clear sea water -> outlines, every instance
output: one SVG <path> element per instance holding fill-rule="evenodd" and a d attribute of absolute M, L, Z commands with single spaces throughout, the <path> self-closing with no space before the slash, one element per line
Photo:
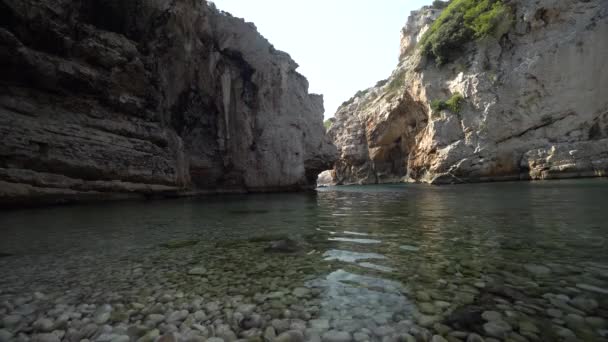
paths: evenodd
<path fill-rule="evenodd" d="M 385 326 L 391 334 L 406 325 L 413 336 L 417 326 L 439 335 L 466 340 L 466 332 L 489 337 L 534 340 L 606 340 L 608 312 L 608 179 L 498 183 L 449 186 L 397 185 L 320 188 L 316 193 L 267 194 L 140 202 L 121 202 L 7 211 L 0 212 L 0 253 L 10 254 L 0 258 L 0 299 L 13 304 L 0 307 L 0 316 L 8 316 L 37 291 L 69 305 L 144 302 L 168 292 L 224 302 L 230 297 L 257 303 L 259 312 L 269 319 L 294 319 L 291 312 L 310 325 L 312 319 L 328 320 L 330 329 L 368 335 L 371 340 L 382 340 Z M 507 332 L 489 333 L 488 319 L 466 323 L 457 314 L 462 311 L 497 312 L 510 328 Z M 270 253 L 265 250 L 271 240 L 296 240 L 299 249 L 294 253 Z M 205 278 L 188 276 L 188 270 L 199 264 L 209 272 Z M 120 322 L 137 325 L 145 321 L 145 313 L 135 313 Z M 32 316 L 44 316 L 52 306 L 36 302 Z M 287 298 L 279 304 L 259 296 L 277 292 Z M 296 288 L 312 289 L 312 298 L 289 295 Z M 189 241 L 182 248 L 166 248 L 165 243 Z M 34 333 L 22 326 L 21 335 Z"/>

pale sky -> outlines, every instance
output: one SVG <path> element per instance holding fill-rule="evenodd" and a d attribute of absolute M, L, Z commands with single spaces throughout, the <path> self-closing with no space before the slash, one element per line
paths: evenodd
<path fill-rule="evenodd" d="M 417 9 L 432 2 L 431 0 L 234 0 L 214 0 L 218 8 L 255 24 L 262 35 L 266 37 L 277 49 L 287 52 L 300 66 L 298 71 L 308 79 L 311 93 L 323 94 L 325 101 L 325 118 L 332 117 L 340 104 L 354 95 L 357 91 L 374 85 L 377 81 L 387 78 L 398 63 L 400 30 L 405 24 L 410 11 Z"/>

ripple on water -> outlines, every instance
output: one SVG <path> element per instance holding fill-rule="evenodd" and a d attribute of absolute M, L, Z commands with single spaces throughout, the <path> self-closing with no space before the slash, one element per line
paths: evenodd
<path fill-rule="evenodd" d="M 368 262 L 361 262 L 363 263 L 358 263 L 359 266 L 375 270 L 385 272 L 393 272 L 394 270 L 394 268 L 389 267 L 376 264 Z"/>
<path fill-rule="evenodd" d="M 367 233 L 356 232 L 350 231 L 343 231 L 343 234 L 349 235 L 362 236 L 369 236 L 369 234 Z"/>
<path fill-rule="evenodd" d="M 372 239 L 361 239 L 353 238 L 337 237 L 333 237 L 328 239 L 330 241 L 345 242 L 349 242 L 363 244 L 379 244 L 383 241 Z"/>
<path fill-rule="evenodd" d="M 376 253 L 366 253 L 350 251 L 333 249 L 325 252 L 323 255 L 325 261 L 332 261 L 334 260 L 346 262 L 356 262 L 360 260 L 381 259 L 386 259 L 386 257 L 380 254 Z"/>
<path fill-rule="evenodd" d="M 413 252 L 421 250 L 420 249 L 420 248 L 415 246 L 407 245 L 401 245 L 399 248 L 402 250 L 409 251 L 413 251 Z"/>

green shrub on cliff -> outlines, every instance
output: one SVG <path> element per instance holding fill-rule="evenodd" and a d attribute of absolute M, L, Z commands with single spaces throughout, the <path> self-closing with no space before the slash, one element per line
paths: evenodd
<path fill-rule="evenodd" d="M 438 112 L 442 110 L 446 109 L 445 102 L 445 101 L 440 100 L 436 99 L 431 101 L 431 108 L 433 112 Z"/>
<path fill-rule="evenodd" d="M 459 93 L 454 93 L 451 98 L 446 101 L 445 103 L 448 109 L 454 113 L 460 113 L 461 109 L 462 109 L 462 105 L 464 101 L 464 97 Z"/>
<path fill-rule="evenodd" d="M 473 40 L 491 36 L 498 38 L 506 33 L 510 27 L 513 20 L 512 11 L 502 0 L 453 0 L 423 36 L 419 43 L 424 53 L 435 59 L 436 63 L 440 65 L 447 63 L 461 49 L 463 45 Z"/>
<path fill-rule="evenodd" d="M 405 86 L 405 76 L 406 72 L 404 69 L 400 69 L 394 76 L 390 82 L 387 87 L 387 92 L 391 93 L 397 91 L 401 89 Z"/>
<path fill-rule="evenodd" d="M 436 9 L 442 9 L 448 6 L 449 5 L 449 1 L 438 0 L 434 0 L 432 4 L 432 7 Z"/>
<path fill-rule="evenodd" d="M 343 102 L 341 106 L 346 106 L 352 104 L 356 98 L 364 97 L 363 96 L 367 93 L 369 89 L 364 89 L 366 90 L 360 90 L 352 97 L 348 100 Z"/>
<path fill-rule="evenodd" d="M 448 110 L 456 114 L 460 113 L 462 106 L 464 102 L 464 97 L 459 93 L 454 93 L 449 99 L 444 101 L 442 100 L 435 100 L 431 101 L 431 108 L 434 112 L 438 112 L 442 110 Z"/>

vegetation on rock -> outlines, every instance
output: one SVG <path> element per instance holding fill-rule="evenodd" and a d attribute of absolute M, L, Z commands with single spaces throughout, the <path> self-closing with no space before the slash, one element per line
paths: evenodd
<path fill-rule="evenodd" d="M 461 50 L 462 46 L 471 41 L 491 36 L 499 37 L 505 34 L 511 26 L 513 19 L 511 8 L 501 0 L 453 0 L 423 36 L 420 43 L 423 52 L 434 59 L 439 66 L 450 61 L 454 54 Z"/>
<path fill-rule="evenodd" d="M 375 87 L 378 87 L 376 88 L 384 86 L 388 81 L 388 79 L 383 79 L 385 80 L 381 80 L 376 83 Z"/>
<path fill-rule="evenodd" d="M 405 75 L 406 71 L 403 69 L 397 72 L 392 79 L 388 85 L 387 91 L 390 93 L 398 90 L 404 87 L 405 85 Z"/>
<path fill-rule="evenodd" d="M 464 97 L 459 93 L 454 93 L 449 99 L 444 101 L 442 100 L 435 100 L 431 101 L 431 107 L 434 112 L 438 112 L 444 110 L 448 110 L 452 112 L 457 114 L 461 111 L 464 101 Z"/>
<path fill-rule="evenodd" d="M 434 0 L 432 4 L 432 7 L 438 9 L 442 9 L 448 6 L 450 2 L 451 1 L 435 0 Z"/>
<path fill-rule="evenodd" d="M 341 106 L 346 106 L 352 104 L 356 98 L 361 97 L 365 95 L 369 89 L 364 89 L 366 90 L 360 90 L 352 97 L 348 100 L 344 102 L 343 102 Z"/>

